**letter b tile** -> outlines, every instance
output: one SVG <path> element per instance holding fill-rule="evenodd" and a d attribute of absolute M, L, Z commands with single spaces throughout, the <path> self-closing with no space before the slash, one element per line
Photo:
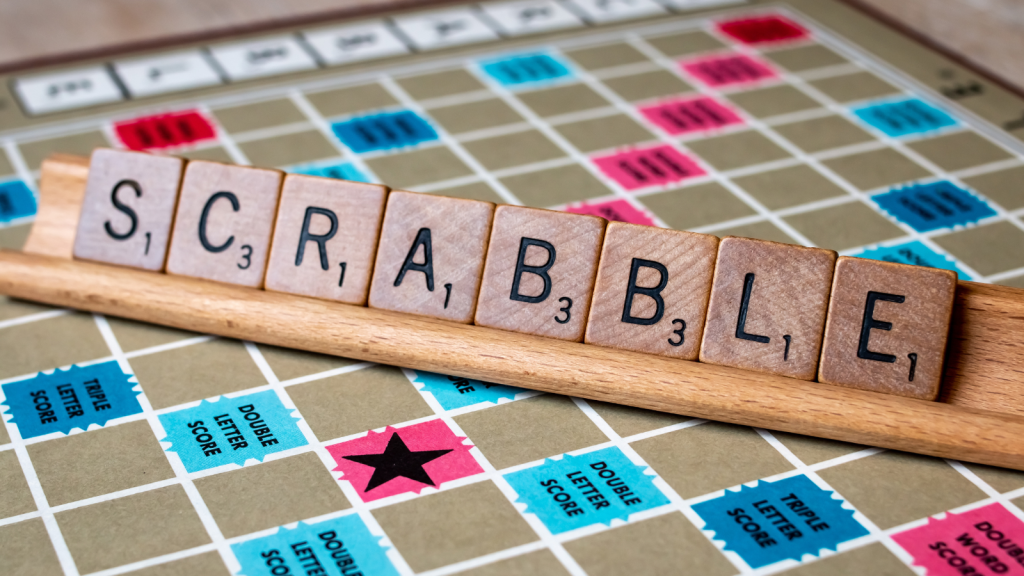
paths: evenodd
<path fill-rule="evenodd" d="M 837 255 L 834 251 L 738 237 L 725 237 L 720 243 L 706 325 L 699 358 L 704 362 L 810 380 L 815 379 L 833 272 Z"/>
<path fill-rule="evenodd" d="M 267 258 L 283 173 L 279 171 L 222 164 L 205 161 L 192 161 L 186 166 L 167 264 L 167 273 L 195 277 L 258 288 L 262 287 Z"/>
<path fill-rule="evenodd" d="M 944 358 L 958 277 L 953 271 L 847 257 L 842 257 L 837 261 L 820 364 L 819 381 L 827 383 L 934 401 L 939 392 Z"/>
<path fill-rule="evenodd" d="M 495 204 L 487 202 L 453 198 L 403 191 L 392 191 L 389 195 L 378 248 L 369 300 L 370 307 L 423 315 L 463 323 L 471 323 L 474 314 Z"/>
<path fill-rule="evenodd" d="M 537 209 L 503 205 L 496 209 L 475 321 L 478 325 L 573 341 L 582 341 L 589 308 L 606 221 L 602 218 Z"/>

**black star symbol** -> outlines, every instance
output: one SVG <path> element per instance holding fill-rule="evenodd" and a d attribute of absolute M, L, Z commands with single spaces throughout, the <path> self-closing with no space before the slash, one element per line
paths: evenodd
<path fill-rule="evenodd" d="M 345 459 L 373 467 L 374 471 L 365 490 L 367 492 L 397 477 L 403 477 L 432 486 L 436 486 L 422 466 L 452 451 L 451 449 L 444 450 L 410 451 L 397 432 L 391 436 L 383 454 L 373 454 L 344 456 Z"/>

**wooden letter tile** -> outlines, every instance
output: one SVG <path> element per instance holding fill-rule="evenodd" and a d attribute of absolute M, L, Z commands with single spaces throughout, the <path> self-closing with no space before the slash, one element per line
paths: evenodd
<path fill-rule="evenodd" d="M 942 370 L 958 276 L 953 271 L 847 257 L 840 257 L 836 266 L 820 364 L 819 381 L 827 383 L 928 400 L 935 400 L 940 390 Z"/>
<path fill-rule="evenodd" d="M 697 359 L 706 316 L 719 240 L 714 236 L 611 221 L 607 226 L 585 338 L 587 343 L 690 360 Z"/>
<path fill-rule="evenodd" d="M 257 288 L 262 287 L 267 258 L 283 173 L 277 170 L 261 169 L 202 161 L 191 161 L 185 171 L 167 264 L 167 273 L 196 277 Z"/>
<path fill-rule="evenodd" d="M 738 237 L 725 237 L 720 243 L 706 325 L 699 358 L 704 362 L 810 380 L 815 378 L 836 255 L 833 251 Z"/>
<path fill-rule="evenodd" d="M 602 218 L 530 208 L 503 205 L 496 209 L 475 321 L 479 325 L 572 341 L 582 341 L 593 289 L 600 249 L 606 221 Z"/>
<path fill-rule="evenodd" d="M 494 210 L 494 203 L 401 191 L 392 191 L 388 198 L 369 297 L 369 307 L 412 313 L 469 324 L 473 318 Z"/>
<path fill-rule="evenodd" d="M 384 186 L 294 174 L 290 174 L 284 179 L 265 281 L 266 289 L 327 299 L 361 305 L 366 303 L 388 189 Z"/>
<path fill-rule="evenodd" d="M 173 218 L 185 161 L 181 159 L 138 152 L 96 149 L 92 155 L 86 188 L 74 246 L 74 257 L 155 271 L 162 270 L 165 262 Z"/>

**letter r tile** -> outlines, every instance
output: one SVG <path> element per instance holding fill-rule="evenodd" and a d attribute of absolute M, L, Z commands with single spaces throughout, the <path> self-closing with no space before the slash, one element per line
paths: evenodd
<path fill-rule="evenodd" d="M 74 257 L 155 271 L 164 269 L 171 228 L 185 161 L 181 159 L 144 153 L 99 148 L 92 155 L 83 204 L 74 245 Z"/>
<path fill-rule="evenodd" d="M 479 325 L 572 341 L 582 341 L 594 285 L 599 255 L 606 222 L 603 218 L 523 207 L 502 205 L 496 209 L 475 321 Z"/>
<path fill-rule="evenodd" d="M 607 226 L 585 338 L 587 343 L 690 360 L 697 360 L 707 309 L 719 240 L 714 236 L 611 221 Z"/>
<path fill-rule="evenodd" d="M 284 180 L 265 281 L 267 290 L 311 296 L 359 305 L 366 304 L 388 190 L 385 186 L 295 174 L 289 174 Z"/>
<path fill-rule="evenodd" d="M 836 255 L 834 251 L 739 237 L 725 237 L 720 242 L 706 324 L 700 351 L 700 361 L 814 381 L 817 368 Z"/>
<path fill-rule="evenodd" d="M 836 265 L 821 357 L 819 378 L 821 382 L 934 401 L 939 393 L 944 359 L 957 283 L 957 274 L 953 271 L 841 256 Z"/>
<path fill-rule="evenodd" d="M 206 161 L 192 161 L 186 166 L 167 262 L 167 273 L 188 276 L 258 288 L 262 286 L 283 173 L 279 171 L 223 164 Z"/>
<path fill-rule="evenodd" d="M 423 315 L 463 323 L 471 323 L 475 310 L 494 209 L 494 203 L 401 191 L 391 191 L 387 202 L 369 297 L 369 307 Z"/>

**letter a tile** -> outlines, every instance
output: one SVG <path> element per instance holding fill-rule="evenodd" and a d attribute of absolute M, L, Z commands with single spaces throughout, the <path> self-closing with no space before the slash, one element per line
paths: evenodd
<path fill-rule="evenodd" d="M 836 266 L 820 364 L 819 381 L 832 384 L 928 400 L 935 400 L 939 393 L 944 358 L 957 283 L 957 274 L 953 271 L 841 256 Z"/>
<path fill-rule="evenodd" d="M 258 288 L 262 287 L 267 258 L 283 173 L 276 170 L 262 169 L 193 160 L 186 166 L 167 264 L 167 273 L 195 277 Z"/>
<path fill-rule="evenodd" d="M 388 189 L 384 186 L 302 175 L 290 174 L 284 180 L 265 281 L 266 289 L 333 300 L 359 305 L 366 304 Z"/>
<path fill-rule="evenodd" d="M 690 360 L 697 360 L 706 315 L 719 239 L 714 236 L 611 221 L 607 226 L 585 338 L 587 343 Z"/>
<path fill-rule="evenodd" d="M 720 243 L 706 325 L 700 352 L 700 361 L 808 380 L 815 378 L 833 273 L 837 255 L 834 251 L 738 237 L 725 237 Z"/>
<path fill-rule="evenodd" d="M 172 223 L 185 161 L 181 159 L 138 152 L 121 151 L 101 148 L 93 151 L 80 219 L 74 245 L 74 257 L 155 271 L 163 270 L 168 247 Z"/>
<path fill-rule="evenodd" d="M 496 209 L 475 321 L 479 325 L 572 341 L 582 341 L 592 294 L 606 221 L 602 218 L 530 208 L 503 205 Z"/>
<path fill-rule="evenodd" d="M 430 195 L 404 191 L 392 191 L 388 198 L 369 297 L 369 307 L 419 314 L 462 323 L 470 323 L 473 317 L 495 204 L 487 202 Z"/>

